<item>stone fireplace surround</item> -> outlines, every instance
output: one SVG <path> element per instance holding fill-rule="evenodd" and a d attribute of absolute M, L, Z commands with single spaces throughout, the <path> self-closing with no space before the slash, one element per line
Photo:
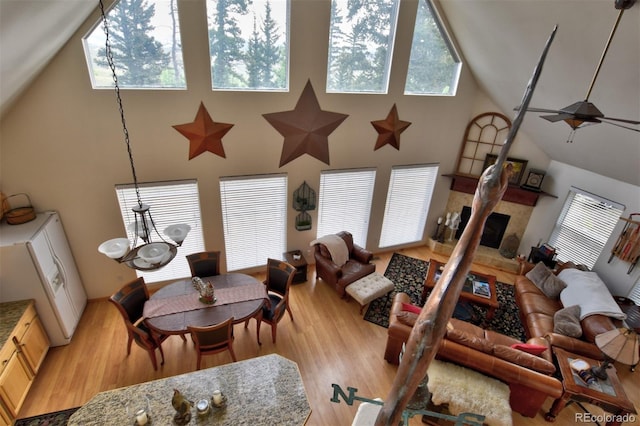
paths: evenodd
<path fill-rule="evenodd" d="M 506 201 L 500 201 L 494 210 L 494 212 L 511 216 L 503 237 L 515 234 L 520 241 L 524 234 L 534 207 Z M 497 249 L 479 246 L 474 262 L 487 265 L 503 270 L 511 272 L 517 272 L 519 268 L 518 260 L 504 258 Z M 446 212 L 461 212 L 463 207 L 472 205 L 473 195 L 456 191 L 450 191 L 449 197 L 446 208 Z M 458 240 L 454 238 L 449 242 L 449 229 L 447 228 L 445 234 L 445 243 L 439 243 L 431 239 L 429 243 L 430 248 L 436 252 L 441 254 L 450 255 Z"/>

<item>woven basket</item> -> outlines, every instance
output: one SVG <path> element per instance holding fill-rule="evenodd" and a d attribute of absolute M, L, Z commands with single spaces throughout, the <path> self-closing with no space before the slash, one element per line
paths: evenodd
<path fill-rule="evenodd" d="M 16 225 L 26 223 L 36 218 L 35 211 L 31 203 L 29 196 L 25 193 L 18 193 L 20 194 L 15 194 L 8 197 L 3 201 L 3 208 L 7 223 L 11 225 Z M 23 196 L 26 200 L 26 205 L 11 208 L 9 201 L 12 197 L 18 197 Z M 4 210 L 5 205 L 9 209 Z"/>

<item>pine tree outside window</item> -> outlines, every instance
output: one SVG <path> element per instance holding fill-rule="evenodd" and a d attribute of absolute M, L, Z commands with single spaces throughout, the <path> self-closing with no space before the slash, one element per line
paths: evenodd
<path fill-rule="evenodd" d="M 461 62 L 452 42 L 449 37 L 431 0 L 419 0 L 409 64 L 405 86 L 405 95 L 428 95 L 455 96 L 461 69 Z"/>
<path fill-rule="evenodd" d="M 212 86 L 213 90 L 264 91 L 288 91 L 289 81 L 289 34 L 290 0 L 206 0 L 207 10 Z"/>
<path fill-rule="evenodd" d="M 399 0 L 331 0 L 331 14 L 326 91 L 330 93 L 374 93 L 383 94 L 387 93 L 389 81 L 399 7 Z"/>
<path fill-rule="evenodd" d="M 107 12 L 109 39 L 118 78 L 118 86 L 123 89 L 142 89 L 146 88 L 159 89 L 186 89 L 177 5 L 177 0 L 119 0 Z M 113 88 L 114 84 L 112 73 L 107 62 L 105 43 L 106 38 L 102 20 L 82 39 L 93 89 Z"/>

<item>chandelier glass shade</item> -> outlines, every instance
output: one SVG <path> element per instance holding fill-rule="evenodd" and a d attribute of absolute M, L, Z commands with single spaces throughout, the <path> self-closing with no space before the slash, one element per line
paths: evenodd
<path fill-rule="evenodd" d="M 166 265 L 174 259 L 177 253 L 177 248 L 182 244 L 191 228 L 186 224 L 173 224 L 166 227 L 163 232 L 167 239 L 163 238 L 157 229 L 150 212 L 150 206 L 142 202 L 126 123 L 122 101 L 118 84 L 118 80 L 110 44 L 107 19 L 102 0 L 99 0 L 101 15 L 104 31 L 106 37 L 105 50 L 108 64 L 111 69 L 118 106 L 129 160 L 133 178 L 133 183 L 136 194 L 137 204 L 133 209 L 135 221 L 129 225 L 129 231 L 133 236 L 131 241 L 127 238 L 116 238 L 106 241 L 99 245 L 98 251 L 115 260 L 137 270 L 148 271 L 156 270 Z"/>

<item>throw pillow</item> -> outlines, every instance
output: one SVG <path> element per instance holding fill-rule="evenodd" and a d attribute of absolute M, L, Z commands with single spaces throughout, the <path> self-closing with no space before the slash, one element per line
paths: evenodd
<path fill-rule="evenodd" d="M 580 322 L 580 312 L 581 310 L 579 305 L 576 305 L 558 310 L 554 315 L 554 332 L 560 334 L 571 337 L 575 337 L 578 338 L 582 336 L 582 330 Z"/>
<path fill-rule="evenodd" d="M 416 314 L 420 314 L 421 310 L 421 308 L 417 306 L 410 304 L 406 303 L 402 303 L 402 311 L 404 311 L 411 312 Z"/>
<path fill-rule="evenodd" d="M 536 287 L 542 291 L 547 297 L 554 299 L 558 299 L 561 291 L 566 287 L 566 283 L 560 279 L 549 270 L 543 262 L 539 262 L 534 268 L 525 275 L 528 279 L 532 281 Z"/>
<path fill-rule="evenodd" d="M 413 327 L 418 317 L 418 314 L 412 312 L 402 311 L 396 315 L 396 316 L 399 322 L 408 326 Z"/>
<path fill-rule="evenodd" d="M 534 355 L 540 355 L 549 348 L 543 345 L 539 345 L 523 343 L 518 343 L 516 344 L 511 345 L 511 348 L 517 349 L 531 354 Z"/>

